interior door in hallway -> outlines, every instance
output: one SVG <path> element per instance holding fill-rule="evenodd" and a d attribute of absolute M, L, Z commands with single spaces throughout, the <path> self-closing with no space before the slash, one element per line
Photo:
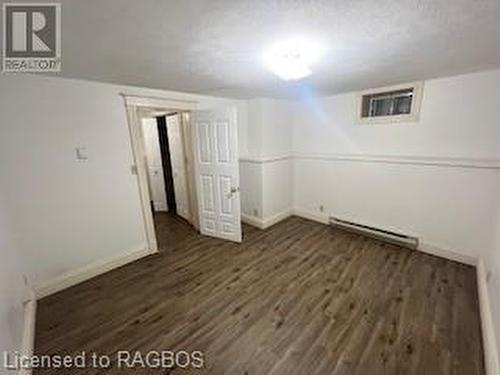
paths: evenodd
<path fill-rule="evenodd" d="M 179 114 L 166 116 L 168 140 L 170 149 L 171 162 L 177 212 L 178 215 L 191 222 L 191 217 L 189 207 L 189 200 L 187 180 L 184 149 L 183 143 L 181 123 Z"/>

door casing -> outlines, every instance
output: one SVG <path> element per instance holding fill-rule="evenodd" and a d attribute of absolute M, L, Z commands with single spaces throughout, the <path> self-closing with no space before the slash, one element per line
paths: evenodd
<path fill-rule="evenodd" d="M 175 110 L 181 112 L 197 110 L 198 104 L 196 101 L 181 100 L 176 99 L 152 97 L 120 94 L 124 100 L 127 116 L 127 120 L 134 163 L 130 167 L 131 173 L 137 175 L 137 179 L 143 220 L 146 237 L 147 246 L 150 253 L 158 253 L 158 248 L 152 212 L 150 206 L 150 196 L 148 188 L 147 173 L 147 169 L 142 128 L 140 121 L 139 110 L 143 108 L 154 110 L 159 108 L 169 110 Z M 189 202 L 193 201 L 192 193 L 196 193 L 196 189 L 189 188 L 190 197 Z M 193 224 L 197 229 L 198 221 L 194 220 Z"/>

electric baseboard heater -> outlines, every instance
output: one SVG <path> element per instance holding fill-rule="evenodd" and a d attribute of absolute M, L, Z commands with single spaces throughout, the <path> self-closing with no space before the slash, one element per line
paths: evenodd
<path fill-rule="evenodd" d="M 386 230 L 337 218 L 330 215 L 329 220 L 329 224 L 333 227 L 356 233 L 371 237 L 377 239 L 411 249 L 418 249 L 418 238 L 407 235 Z"/>

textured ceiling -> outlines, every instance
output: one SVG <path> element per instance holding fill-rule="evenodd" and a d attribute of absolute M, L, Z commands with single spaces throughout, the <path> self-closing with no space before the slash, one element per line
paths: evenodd
<path fill-rule="evenodd" d="M 173 90 L 246 98 L 260 96 L 287 97 L 307 88 L 327 94 L 500 67 L 500 0 L 284 0 L 278 1 L 264 0 L 62 0 L 63 44 L 62 76 Z M 263 51 L 270 44 L 292 36 L 303 36 L 319 41 L 325 49 L 323 57 L 313 68 L 313 75 L 299 84 L 285 83 L 266 70 L 261 59 Z"/>

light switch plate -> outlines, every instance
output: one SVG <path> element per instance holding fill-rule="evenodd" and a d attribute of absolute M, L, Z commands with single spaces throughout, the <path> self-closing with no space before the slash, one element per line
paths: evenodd
<path fill-rule="evenodd" d="M 86 147 L 85 147 L 80 146 L 75 148 L 76 154 L 77 161 L 78 160 L 88 160 L 88 156 Z"/>

